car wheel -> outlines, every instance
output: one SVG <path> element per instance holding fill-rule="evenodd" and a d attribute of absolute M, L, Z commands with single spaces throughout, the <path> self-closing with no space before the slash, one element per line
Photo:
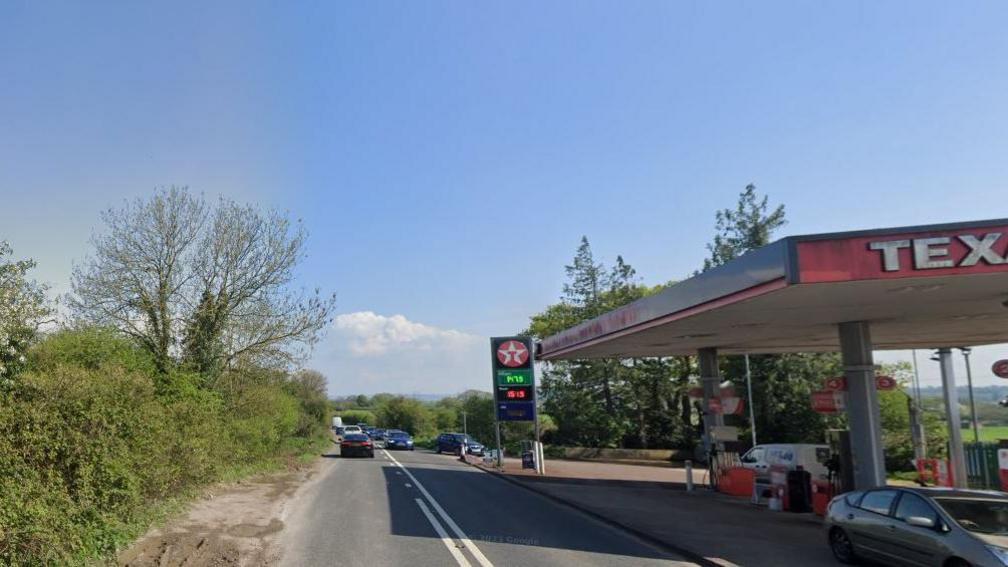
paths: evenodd
<path fill-rule="evenodd" d="M 944 564 L 944 567 L 970 567 L 969 563 L 959 558 L 952 558 Z"/>
<path fill-rule="evenodd" d="M 414 447 L 410 447 L 409 449 L 410 451 L 414 451 Z"/>
<path fill-rule="evenodd" d="M 831 550 L 835 558 L 842 563 L 847 564 L 854 564 L 856 561 L 856 556 L 854 552 L 853 544 L 844 530 L 840 528 L 833 528 L 829 534 L 829 542 Z"/>
<path fill-rule="evenodd" d="M 436 449 L 436 453 L 439 454 L 443 453 L 442 452 L 441 446 L 439 444 Z"/>

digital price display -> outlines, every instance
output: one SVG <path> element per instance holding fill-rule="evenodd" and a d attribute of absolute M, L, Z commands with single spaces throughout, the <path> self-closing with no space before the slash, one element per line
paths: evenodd
<path fill-rule="evenodd" d="M 532 370 L 497 370 L 497 384 L 500 386 L 529 386 L 533 385 Z"/>
<path fill-rule="evenodd" d="M 497 394 L 497 399 L 502 402 L 507 401 L 533 401 L 533 392 L 531 386 L 510 386 L 508 387 L 498 387 Z"/>

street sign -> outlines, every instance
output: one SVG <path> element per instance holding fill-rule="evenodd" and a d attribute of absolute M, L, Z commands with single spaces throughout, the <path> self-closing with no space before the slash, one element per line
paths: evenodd
<path fill-rule="evenodd" d="M 1001 378 L 1008 378 L 1008 359 L 1003 359 L 995 362 L 992 366 L 992 373 L 997 376 Z"/>
<path fill-rule="evenodd" d="M 535 421 L 536 416 L 533 343 L 529 337 L 493 337 L 491 341 L 493 388 L 499 421 Z"/>

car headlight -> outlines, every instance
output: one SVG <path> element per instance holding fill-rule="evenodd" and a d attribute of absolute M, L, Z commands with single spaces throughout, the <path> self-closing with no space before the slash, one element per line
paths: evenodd
<path fill-rule="evenodd" d="M 992 545 L 986 545 L 987 549 L 1000 561 L 1002 565 L 1008 566 L 1008 548 L 1001 547 Z"/>

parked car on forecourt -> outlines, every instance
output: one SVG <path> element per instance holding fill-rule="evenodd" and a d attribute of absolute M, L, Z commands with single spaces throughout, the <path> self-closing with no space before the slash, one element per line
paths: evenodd
<path fill-rule="evenodd" d="M 1002 492 L 939 488 L 880 487 L 875 489 L 847 493 L 836 497 L 829 503 L 824 523 L 828 543 L 835 557 L 841 562 L 852 564 L 863 558 L 882 562 L 886 565 L 905 565 L 947 567 L 1008 567 L 1008 494 Z"/>
<path fill-rule="evenodd" d="M 412 438 L 407 432 L 399 430 L 388 430 L 385 435 L 385 440 L 384 444 L 386 449 L 391 450 L 396 449 L 414 451 L 414 443 Z"/>
<path fill-rule="evenodd" d="M 460 448 L 464 442 L 468 453 L 477 456 L 484 456 L 484 446 L 462 433 L 443 433 L 438 436 L 436 449 L 437 453 L 448 452 L 456 455 L 460 453 Z"/>
<path fill-rule="evenodd" d="M 372 441 L 366 434 L 360 433 L 346 434 L 340 445 L 340 457 L 348 457 L 358 455 L 374 458 L 374 446 Z"/>

